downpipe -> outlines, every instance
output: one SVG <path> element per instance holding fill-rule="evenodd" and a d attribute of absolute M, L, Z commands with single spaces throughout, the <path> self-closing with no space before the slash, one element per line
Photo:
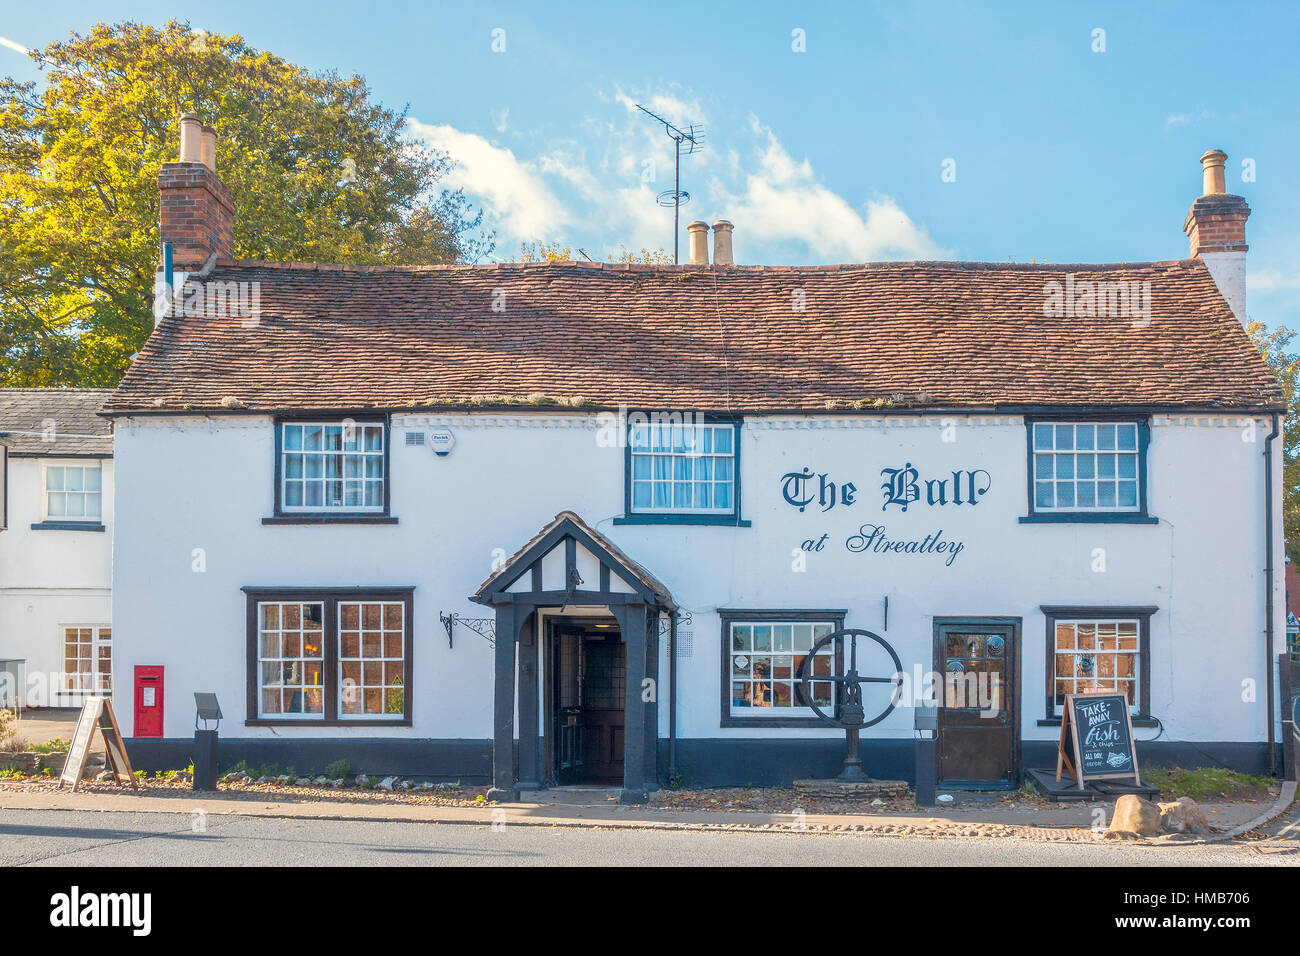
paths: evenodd
<path fill-rule="evenodd" d="M 1272 415 L 1273 431 L 1266 437 L 1264 450 L 1265 466 L 1266 556 L 1265 571 L 1266 606 L 1266 692 L 1268 757 L 1270 776 L 1278 776 L 1274 722 L 1275 696 L 1274 669 L 1276 665 L 1274 650 L 1275 644 L 1274 621 L 1274 519 L 1272 465 L 1273 455 L 1273 443 L 1280 434 L 1279 415 L 1275 411 Z"/>

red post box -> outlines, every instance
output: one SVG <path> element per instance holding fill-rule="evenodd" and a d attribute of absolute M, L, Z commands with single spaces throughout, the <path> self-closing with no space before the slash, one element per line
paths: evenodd
<path fill-rule="evenodd" d="M 134 667 L 134 737 L 163 737 L 164 673 L 164 667 L 160 665 L 147 665 Z"/>

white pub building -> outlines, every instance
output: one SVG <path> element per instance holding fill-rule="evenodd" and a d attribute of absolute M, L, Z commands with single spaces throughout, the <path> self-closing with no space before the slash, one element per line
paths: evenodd
<path fill-rule="evenodd" d="M 845 735 L 818 720 L 796 676 L 806 665 L 812 702 L 833 714 L 842 654 L 832 643 L 804 662 L 821 637 L 841 627 L 867 628 L 895 650 L 904 671 L 895 709 L 863 734 L 864 767 L 874 778 L 915 779 L 914 707 L 932 693 L 940 702 L 936 774 L 942 787 L 1014 787 L 1028 768 L 1052 766 L 1065 694 L 1115 688 L 1129 698 L 1142 761 L 1266 770 L 1275 756 L 1272 656 L 1283 640 L 1280 391 L 1243 327 L 1246 201 L 1224 193 L 1223 152 L 1204 155 L 1204 190 L 1185 219 L 1191 257 L 1180 261 L 1094 265 L 916 262 L 749 268 L 733 264 L 731 223 L 701 224 L 691 224 L 691 264 L 675 266 L 545 263 L 399 268 L 233 260 L 234 206 L 214 167 L 211 131 L 182 118 L 181 161 L 162 168 L 161 231 L 174 259 L 175 299 L 107 407 L 115 427 L 117 486 L 113 607 L 116 706 L 137 765 L 184 763 L 194 725 L 193 692 L 215 691 L 222 707 L 221 758 L 316 770 L 339 758 L 361 771 L 493 782 L 499 797 L 555 784 L 611 784 L 631 801 L 662 785 L 771 784 L 838 773 Z M 155 711 L 137 706 L 139 680 L 153 680 Z M 895 670 L 882 650 L 862 671 Z"/>

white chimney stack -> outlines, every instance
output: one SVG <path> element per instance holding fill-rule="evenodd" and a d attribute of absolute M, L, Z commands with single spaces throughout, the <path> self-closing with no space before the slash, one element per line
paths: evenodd
<path fill-rule="evenodd" d="M 1244 326 L 1247 322 L 1246 299 L 1246 254 L 1248 250 L 1245 235 L 1245 227 L 1251 211 L 1245 199 L 1226 192 L 1225 166 L 1227 157 L 1225 151 L 1213 149 L 1202 154 L 1203 194 L 1193 204 L 1185 220 L 1184 230 L 1190 241 L 1190 256 L 1203 261 L 1229 307 Z"/>
<path fill-rule="evenodd" d="M 709 265 L 708 240 L 708 224 L 699 220 L 689 223 L 687 227 L 689 235 L 689 264 L 694 265 Z"/>
<path fill-rule="evenodd" d="M 732 238 L 733 224 L 725 220 L 718 220 L 713 224 L 714 238 L 714 253 L 713 260 L 715 266 L 730 266 L 734 265 Z"/>

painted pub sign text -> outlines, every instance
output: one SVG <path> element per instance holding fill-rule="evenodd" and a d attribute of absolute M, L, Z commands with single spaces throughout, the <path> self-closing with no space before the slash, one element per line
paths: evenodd
<path fill-rule="evenodd" d="M 881 468 L 882 512 L 894 506 L 903 514 L 915 506 L 934 507 L 976 505 L 992 486 L 991 474 L 983 469 L 952 471 L 941 477 L 923 477 L 909 460 L 900 467 Z M 931 531 L 920 538 L 897 538 L 887 532 L 885 524 L 862 524 L 845 542 L 845 549 L 852 553 L 895 555 L 933 555 L 942 557 L 946 566 L 951 566 L 965 546 L 964 542 L 946 537 L 942 529 Z M 859 488 L 853 481 L 833 481 L 828 473 L 817 473 L 805 466 L 802 470 L 789 472 L 781 477 L 782 498 L 801 513 L 812 507 L 824 513 L 836 508 L 852 507 L 859 501 Z M 822 552 L 830 535 L 825 532 L 821 537 L 804 540 L 796 551 Z"/>
<path fill-rule="evenodd" d="M 882 511 L 895 504 L 905 513 L 911 505 L 922 502 L 929 506 L 975 504 L 991 488 L 991 475 L 984 469 L 951 472 L 951 477 L 924 479 L 910 461 L 900 468 L 885 468 L 881 470 L 883 500 Z M 817 474 L 806 466 L 800 471 L 782 475 L 782 494 L 785 501 L 803 512 L 812 504 L 825 513 L 838 505 L 851 506 L 857 502 L 858 487 L 852 482 L 835 483 L 826 473 Z"/>

